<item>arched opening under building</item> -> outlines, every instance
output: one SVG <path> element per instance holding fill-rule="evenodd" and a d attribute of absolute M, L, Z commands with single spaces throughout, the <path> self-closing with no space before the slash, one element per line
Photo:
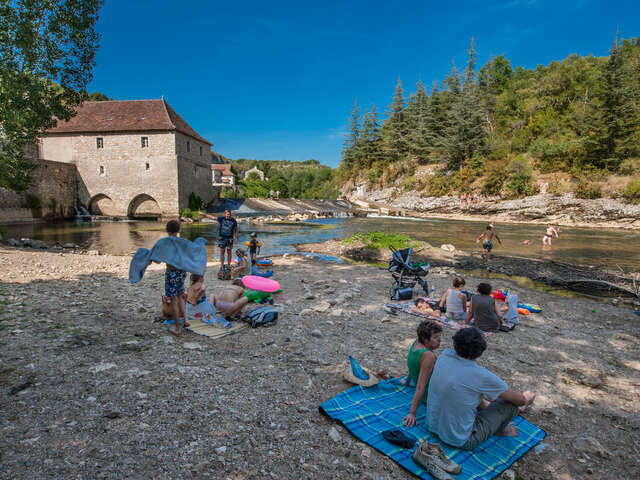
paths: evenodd
<path fill-rule="evenodd" d="M 152 218 L 156 219 L 161 216 L 161 210 L 156 200 L 148 194 L 140 194 L 133 198 L 129 205 L 128 212 L 128 216 L 134 218 Z"/>
<path fill-rule="evenodd" d="M 116 211 L 114 203 L 110 197 L 104 194 L 99 194 L 92 197 L 88 205 L 88 209 L 89 213 L 93 215 L 108 216 L 117 216 L 117 211 Z"/>

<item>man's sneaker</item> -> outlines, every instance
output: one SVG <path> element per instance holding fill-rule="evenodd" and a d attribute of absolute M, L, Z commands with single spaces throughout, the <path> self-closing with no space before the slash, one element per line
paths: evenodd
<path fill-rule="evenodd" d="M 425 441 L 415 450 L 413 457 L 414 461 L 422 466 L 435 477 L 435 476 L 425 465 L 430 465 L 435 467 L 439 470 L 450 473 L 457 474 L 461 472 L 461 467 L 456 463 L 448 459 L 442 450 L 439 444 L 431 443 Z M 450 478 L 448 475 L 444 478 Z"/>

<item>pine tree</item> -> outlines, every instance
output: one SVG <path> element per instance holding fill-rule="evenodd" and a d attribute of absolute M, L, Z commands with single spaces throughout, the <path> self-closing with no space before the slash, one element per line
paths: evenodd
<path fill-rule="evenodd" d="M 406 110 L 409 133 L 408 137 L 409 149 L 409 153 L 420 161 L 424 161 L 431 151 L 432 145 L 430 133 L 428 130 L 429 120 L 429 99 L 426 90 L 422 81 L 418 81 L 416 85 L 416 92 L 410 98 Z"/>
<path fill-rule="evenodd" d="M 345 136 L 345 140 L 343 144 L 342 157 L 342 163 L 346 172 L 350 175 L 358 159 L 358 142 L 360 131 L 360 113 L 358 104 L 356 99 L 353 106 L 349 121 L 349 131 Z"/>
<path fill-rule="evenodd" d="M 474 47 L 474 40 L 472 37 L 468 53 L 468 61 L 464 77 L 464 82 L 460 88 L 460 80 L 456 70 L 448 77 L 447 82 L 453 95 L 453 101 L 450 112 L 449 121 L 443 139 L 446 154 L 450 167 L 462 169 L 466 160 L 470 160 L 474 153 L 483 143 L 485 132 L 485 120 L 484 111 L 475 75 L 476 54 Z"/>
<path fill-rule="evenodd" d="M 361 168 L 368 169 L 382 161 L 383 157 L 381 133 L 380 124 L 375 103 L 371 108 L 364 113 L 361 132 L 359 140 L 359 146 L 361 153 Z"/>
<path fill-rule="evenodd" d="M 384 126 L 385 138 L 387 144 L 389 160 L 396 161 L 404 157 L 408 151 L 408 130 L 407 121 L 405 113 L 405 102 L 404 93 L 400 77 L 397 83 L 392 102 L 388 110 L 389 117 Z"/>

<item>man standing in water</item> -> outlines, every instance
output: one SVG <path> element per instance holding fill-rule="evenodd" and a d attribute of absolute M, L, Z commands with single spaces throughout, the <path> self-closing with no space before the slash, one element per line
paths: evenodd
<path fill-rule="evenodd" d="M 547 224 L 546 228 L 546 232 L 545 235 L 542 240 L 543 243 L 543 247 L 545 245 L 551 246 L 553 235 L 555 234 L 556 238 L 559 238 L 558 232 L 551 224 Z"/>
<path fill-rule="evenodd" d="M 231 259 L 233 246 L 238 240 L 238 227 L 237 222 L 231 215 L 231 211 L 226 208 L 224 217 L 215 217 L 205 213 L 204 216 L 210 219 L 215 220 L 220 224 L 219 233 L 218 245 L 220 249 L 220 258 L 221 268 L 224 268 L 225 251 L 227 252 L 228 262 L 229 266 L 231 263 Z"/>
<path fill-rule="evenodd" d="M 486 230 L 477 238 L 476 243 L 478 243 L 482 240 L 483 251 L 482 256 L 484 259 L 486 254 L 486 260 L 490 260 L 491 251 L 493 247 L 493 238 L 496 238 L 500 244 L 502 243 L 497 233 L 493 231 L 493 227 L 491 224 L 486 226 Z"/>

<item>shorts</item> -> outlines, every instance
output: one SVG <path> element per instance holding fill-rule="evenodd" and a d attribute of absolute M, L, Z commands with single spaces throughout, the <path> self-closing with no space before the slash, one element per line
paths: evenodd
<path fill-rule="evenodd" d="M 184 281 L 186 277 L 186 272 L 181 270 L 166 270 L 165 277 L 165 297 L 177 297 L 185 292 Z"/>
<path fill-rule="evenodd" d="M 490 252 L 492 250 L 493 246 L 492 242 L 489 240 L 485 240 L 487 241 L 483 242 L 483 249 L 487 250 L 487 252 Z"/>
<path fill-rule="evenodd" d="M 233 247 L 233 238 L 220 237 L 217 244 L 219 248 L 225 248 L 232 249 Z"/>
<path fill-rule="evenodd" d="M 466 318 L 466 313 L 464 312 L 448 312 L 447 311 L 446 316 L 450 321 L 460 323 L 464 322 Z"/>

